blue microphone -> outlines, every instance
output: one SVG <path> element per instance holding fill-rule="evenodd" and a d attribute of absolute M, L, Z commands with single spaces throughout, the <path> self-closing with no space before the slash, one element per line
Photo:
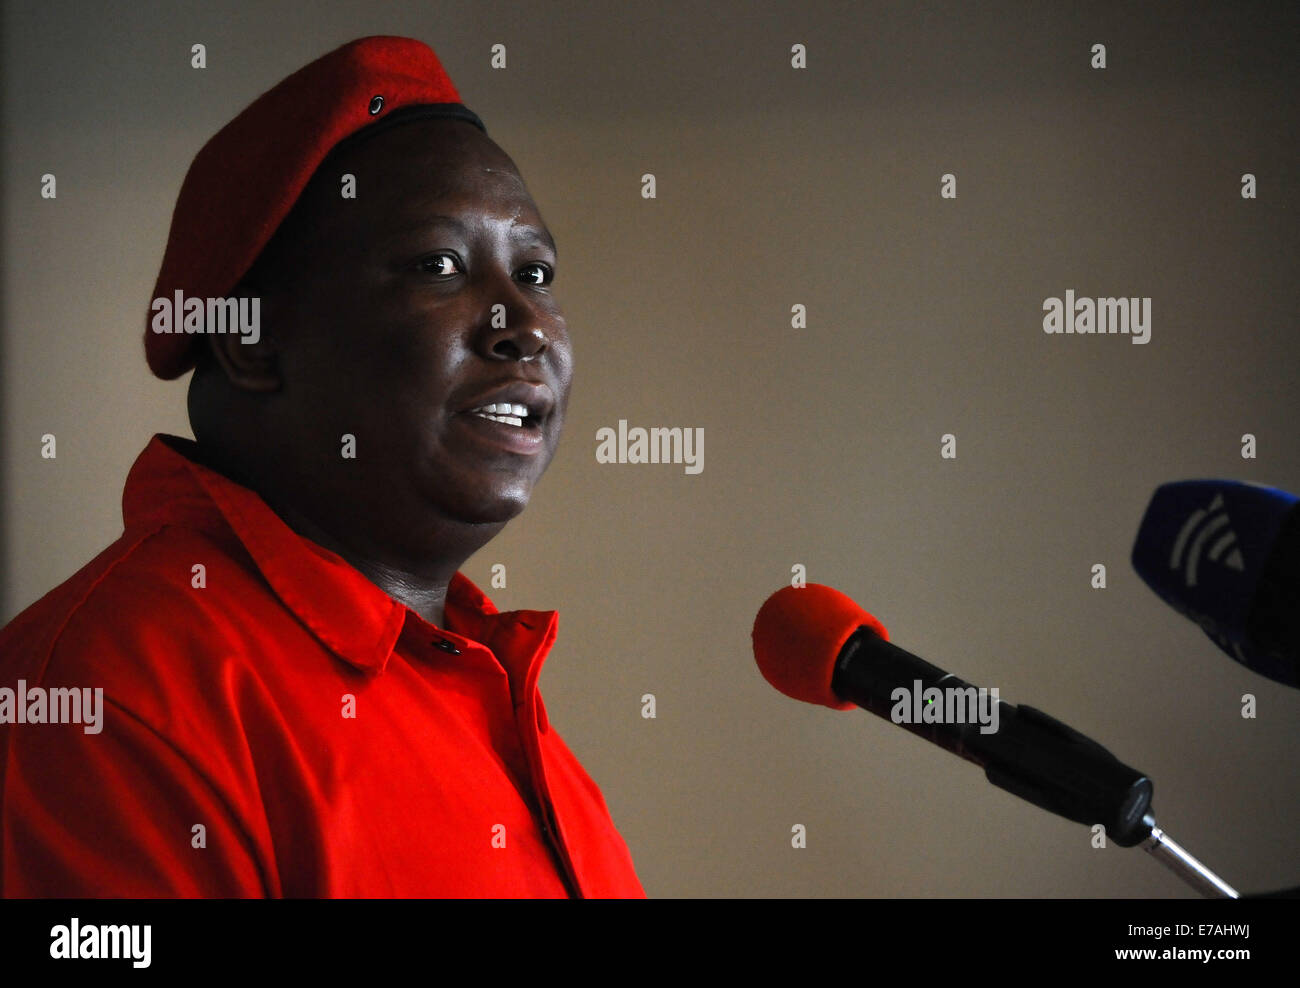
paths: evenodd
<path fill-rule="evenodd" d="M 1289 686 L 1300 687 L 1300 511 L 1297 496 L 1275 488 L 1227 480 L 1191 480 L 1162 485 L 1156 490 L 1142 521 L 1132 553 L 1132 565 L 1143 580 L 1168 604 L 1197 623 L 1230 657 L 1256 672 Z"/>

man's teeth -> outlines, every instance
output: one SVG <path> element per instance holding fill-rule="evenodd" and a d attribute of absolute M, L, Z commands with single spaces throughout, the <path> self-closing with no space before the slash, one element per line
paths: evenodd
<path fill-rule="evenodd" d="M 527 407 L 519 404 L 501 403 L 494 403 L 471 410 L 471 413 L 495 421 L 522 428 L 525 419 L 529 416 L 529 411 Z"/>

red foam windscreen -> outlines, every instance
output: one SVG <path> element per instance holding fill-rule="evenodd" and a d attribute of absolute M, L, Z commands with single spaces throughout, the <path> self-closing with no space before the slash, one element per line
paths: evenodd
<path fill-rule="evenodd" d="M 752 634 L 755 659 L 764 678 L 779 691 L 793 698 L 842 710 L 854 708 L 855 704 L 840 699 L 831 689 L 834 665 L 845 642 L 862 625 L 888 641 L 888 633 L 884 626 L 849 597 L 828 586 L 809 584 L 803 587 L 785 587 L 772 594 L 762 606 L 756 617 Z"/>

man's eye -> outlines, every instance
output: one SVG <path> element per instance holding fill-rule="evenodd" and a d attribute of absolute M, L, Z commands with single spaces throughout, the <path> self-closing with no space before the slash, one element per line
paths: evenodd
<path fill-rule="evenodd" d="M 534 263 L 526 266 L 519 273 L 518 279 L 528 284 L 541 285 L 547 285 L 551 283 L 554 276 L 553 272 L 547 265 L 540 263 Z"/>
<path fill-rule="evenodd" d="M 425 273 L 437 275 L 449 275 L 459 273 L 460 267 L 457 258 L 451 254 L 441 253 L 424 258 L 420 263 L 420 269 Z"/>

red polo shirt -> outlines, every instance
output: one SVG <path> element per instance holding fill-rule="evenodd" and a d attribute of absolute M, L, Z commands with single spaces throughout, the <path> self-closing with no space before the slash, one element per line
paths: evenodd
<path fill-rule="evenodd" d="M 125 533 L 114 545 L 0 631 L 0 688 L 48 691 L 57 687 L 103 688 L 102 731 L 88 734 L 85 723 L 0 723 L 0 892 L 7 896 L 118 897 L 385 897 L 644 896 L 629 855 L 599 790 L 549 723 L 536 681 L 556 634 L 556 612 L 500 612 L 460 573 L 449 584 L 444 628 L 435 627 L 373 585 L 341 558 L 292 532 L 255 493 L 192 461 L 156 436 L 135 463 L 123 493 Z"/>

